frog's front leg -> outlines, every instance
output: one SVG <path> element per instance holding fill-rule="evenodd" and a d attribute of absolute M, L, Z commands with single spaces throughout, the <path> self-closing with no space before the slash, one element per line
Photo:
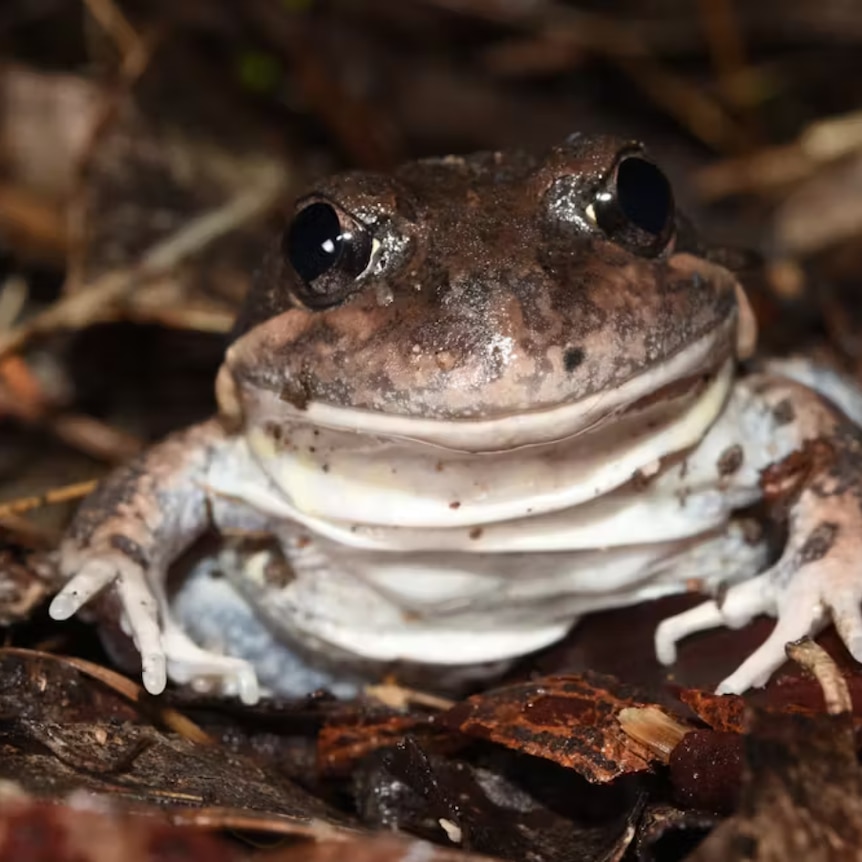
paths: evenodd
<path fill-rule="evenodd" d="M 782 378 L 760 375 L 744 380 L 735 396 L 741 427 L 743 444 L 740 449 L 747 463 L 739 482 L 751 481 L 755 469 L 763 495 L 787 514 L 787 541 L 778 561 L 760 575 L 729 587 L 723 595 L 663 622 L 655 633 L 658 658 L 667 664 L 674 661 L 677 641 L 689 634 L 717 626 L 740 627 L 762 612 L 777 617 L 776 625 L 766 641 L 717 688 L 720 693 L 738 693 L 763 684 L 786 659 L 785 645 L 804 636 L 813 636 L 832 621 L 851 654 L 862 663 L 862 432 L 847 417 L 809 388 Z"/>
<path fill-rule="evenodd" d="M 141 654 L 143 682 L 148 691 L 157 695 L 164 689 L 168 675 L 177 682 L 189 681 L 240 696 L 243 701 L 254 702 L 259 698 L 255 672 L 247 662 L 202 650 L 189 639 L 170 615 L 164 582 L 169 565 L 210 527 L 213 501 L 208 491 L 207 475 L 217 461 L 232 458 L 233 442 L 215 419 L 173 435 L 107 477 L 79 509 L 60 548 L 60 569 L 69 580 L 51 603 L 49 614 L 57 620 L 67 619 L 106 587 L 114 590 L 121 606 L 121 624 Z"/>

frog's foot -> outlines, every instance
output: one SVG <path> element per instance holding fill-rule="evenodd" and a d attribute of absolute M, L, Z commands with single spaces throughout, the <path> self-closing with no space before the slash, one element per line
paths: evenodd
<path fill-rule="evenodd" d="M 814 636 L 832 620 L 846 646 L 857 661 L 862 661 L 862 579 L 854 572 L 853 559 L 843 552 L 840 544 L 829 548 L 825 555 L 815 560 L 805 560 L 803 546 L 785 554 L 777 564 L 752 580 L 730 587 L 720 601 L 711 600 L 662 622 L 656 630 L 655 643 L 657 658 L 664 664 L 671 664 L 676 658 L 676 643 L 687 635 L 724 625 L 730 628 L 740 628 L 758 614 L 769 614 L 777 617 L 776 625 L 764 643 L 717 687 L 717 693 L 740 693 L 750 688 L 764 685 L 775 670 L 786 661 L 785 645 L 806 636 Z"/>
<path fill-rule="evenodd" d="M 149 693 L 156 695 L 164 691 L 168 677 L 177 684 L 189 683 L 197 690 L 239 697 L 244 703 L 253 704 L 259 700 L 260 692 L 255 671 L 248 662 L 202 649 L 192 642 L 172 619 L 160 586 L 160 578 L 151 579 L 144 569 L 122 551 L 95 550 L 83 551 L 67 545 L 62 551 L 61 572 L 70 579 L 52 601 L 48 612 L 56 620 L 66 620 L 106 587 L 113 586 L 121 603 L 121 627 L 132 639 L 141 656 L 143 685 Z"/>
<path fill-rule="evenodd" d="M 49 608 L 49 615 L 56 620 L 68 619 L 105 588 L 111 585 L 115 588 L 122 607 L 121 623 L 124 630 L 132 639 L 141 656 L 144 687 L 152 694 L 160 694 L 165 688 L 167 677 L 166 663 L 167 658 L 162 642 L 162 632 L 159 620 L 158 602 L 143 568 L 124 552 L 102 550 L 96 553 L 81 552 L 67 546 L 62 550 L 61 571 L 69 580 L 53 599 Z"/>
<path fill-rule="evenodd" d="M 167 659 L 167 672 L 172 681 L 181 684 L 189 684 L 196 692 L 216 694 L 227 697 L 238 697 L 245 705 L 255 705 L 260 699 L 261 693 L 255 668 L 245 660 L 203 649 L 193 642 L 176 623 L 171 622 L 166 627 L 162 640 Z"/>

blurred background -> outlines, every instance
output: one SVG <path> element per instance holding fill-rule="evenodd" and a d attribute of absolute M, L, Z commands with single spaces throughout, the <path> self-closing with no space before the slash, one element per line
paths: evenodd
<path fill-rule="evenodd" d="M 410 157 L 489 148 L 543 148 L 575 130 L 611 132 L 644 140 L 674 182 L 678 200 L 711 240 L 757 251 L 764 262 L 750 285 L 768 349 L 809 351 L 858 373 L 861 348 L 857 293 L 862 261 L 862 6 L 854 0 L 606 0 L 585 3 L 556 0 L 146 0 L 3 0 L 0 13 L 0 495 L 0 526 L 17 541 L 48 547 L 55 543 L 69 507 L 25 499 L 32 493 L 74 499 L 88 487 L 55 490 L 96 477 L 156 437 L 207 414 L 226 332 L 266 244 L 277 231 L 294 193 L 317 175 L 346 167 L 384 169 Z"/>

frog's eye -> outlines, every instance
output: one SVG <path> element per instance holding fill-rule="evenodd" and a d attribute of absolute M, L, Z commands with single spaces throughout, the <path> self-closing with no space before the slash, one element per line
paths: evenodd
<path fill-rule="evenodd" d="M 629 156 L 620 160 L 597 194 L 592 205 L 596 224 L 612 240 L 640 255 L 655 256 L 665 248 L 672 235 L 675 218 L 675 206 L 670 183 L 659 168 L 646 159 L 635 156 Z"/>
<path fill-rule="evenodd" d="M 324 307 L 338 303 L 358 288 L 356 280 L 367 268 L 371 260 L 372 240 L 367 230 L 359 221 L 335 205 L 324 201 L 315 201 L 299 209 L 282 239 L 282 250 L 286 259 L 301 281 L 304 288 L 299 298 L 306 304 L 313 307 Z"/>

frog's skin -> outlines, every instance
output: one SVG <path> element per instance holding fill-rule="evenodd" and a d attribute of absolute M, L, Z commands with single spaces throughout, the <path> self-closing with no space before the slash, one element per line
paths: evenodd
<path fill-rule="evenodd" d="M 761 612 L 779 618 L 772 634 L 719 688 L 726 693 L 761 685 L 784 660 L 784 644 L 834 623 L 852 654 L 862 661 L 862 438 L 846 412 L 862 415 L 859 392 L 805 365 L 741 373 L 739 362 L 753 351 L 755 326 L 735 276 L 706 253 L 675 209 L 666 181 L 637 144 L 577 134 L 540 157 L 514 152 L 414 161 L 388 175 L 354 172 L 330 178 L 297 204 L 297 214 L 250 295 L 217 380 L 220 416 L 174 435 L 109 477 L 77 513 L 60 552 L 67 583 L 51 605 L 52 617 L 66 619 L 106 587 L 121 605 L 121 622 L 142 655 L 144 684 L 157 694 L 169 679 L 255 701 L 265 689 L 294 694 L 325 682 L 344 692 L 385 664 L 428 665 L 431 673 L 499 665 L 562 638 L 582 614 L 694 588 L 716 597 L 659 625 L 655 644 L 660 661 L 672 663 L 679 638 L 720 624 L 737 628 Z M 274 535 L 290 567 L 273 576 L 273 559 L 262 551 L 239 563 L 199 568 L 170 600 L 165 585 L 168 566 L 209 528 Z M 785 515 L 786 541 L 776 559 L 737 514 L 763 498 Z M 843 403 L 844 413 L 815 390 Z"/>

